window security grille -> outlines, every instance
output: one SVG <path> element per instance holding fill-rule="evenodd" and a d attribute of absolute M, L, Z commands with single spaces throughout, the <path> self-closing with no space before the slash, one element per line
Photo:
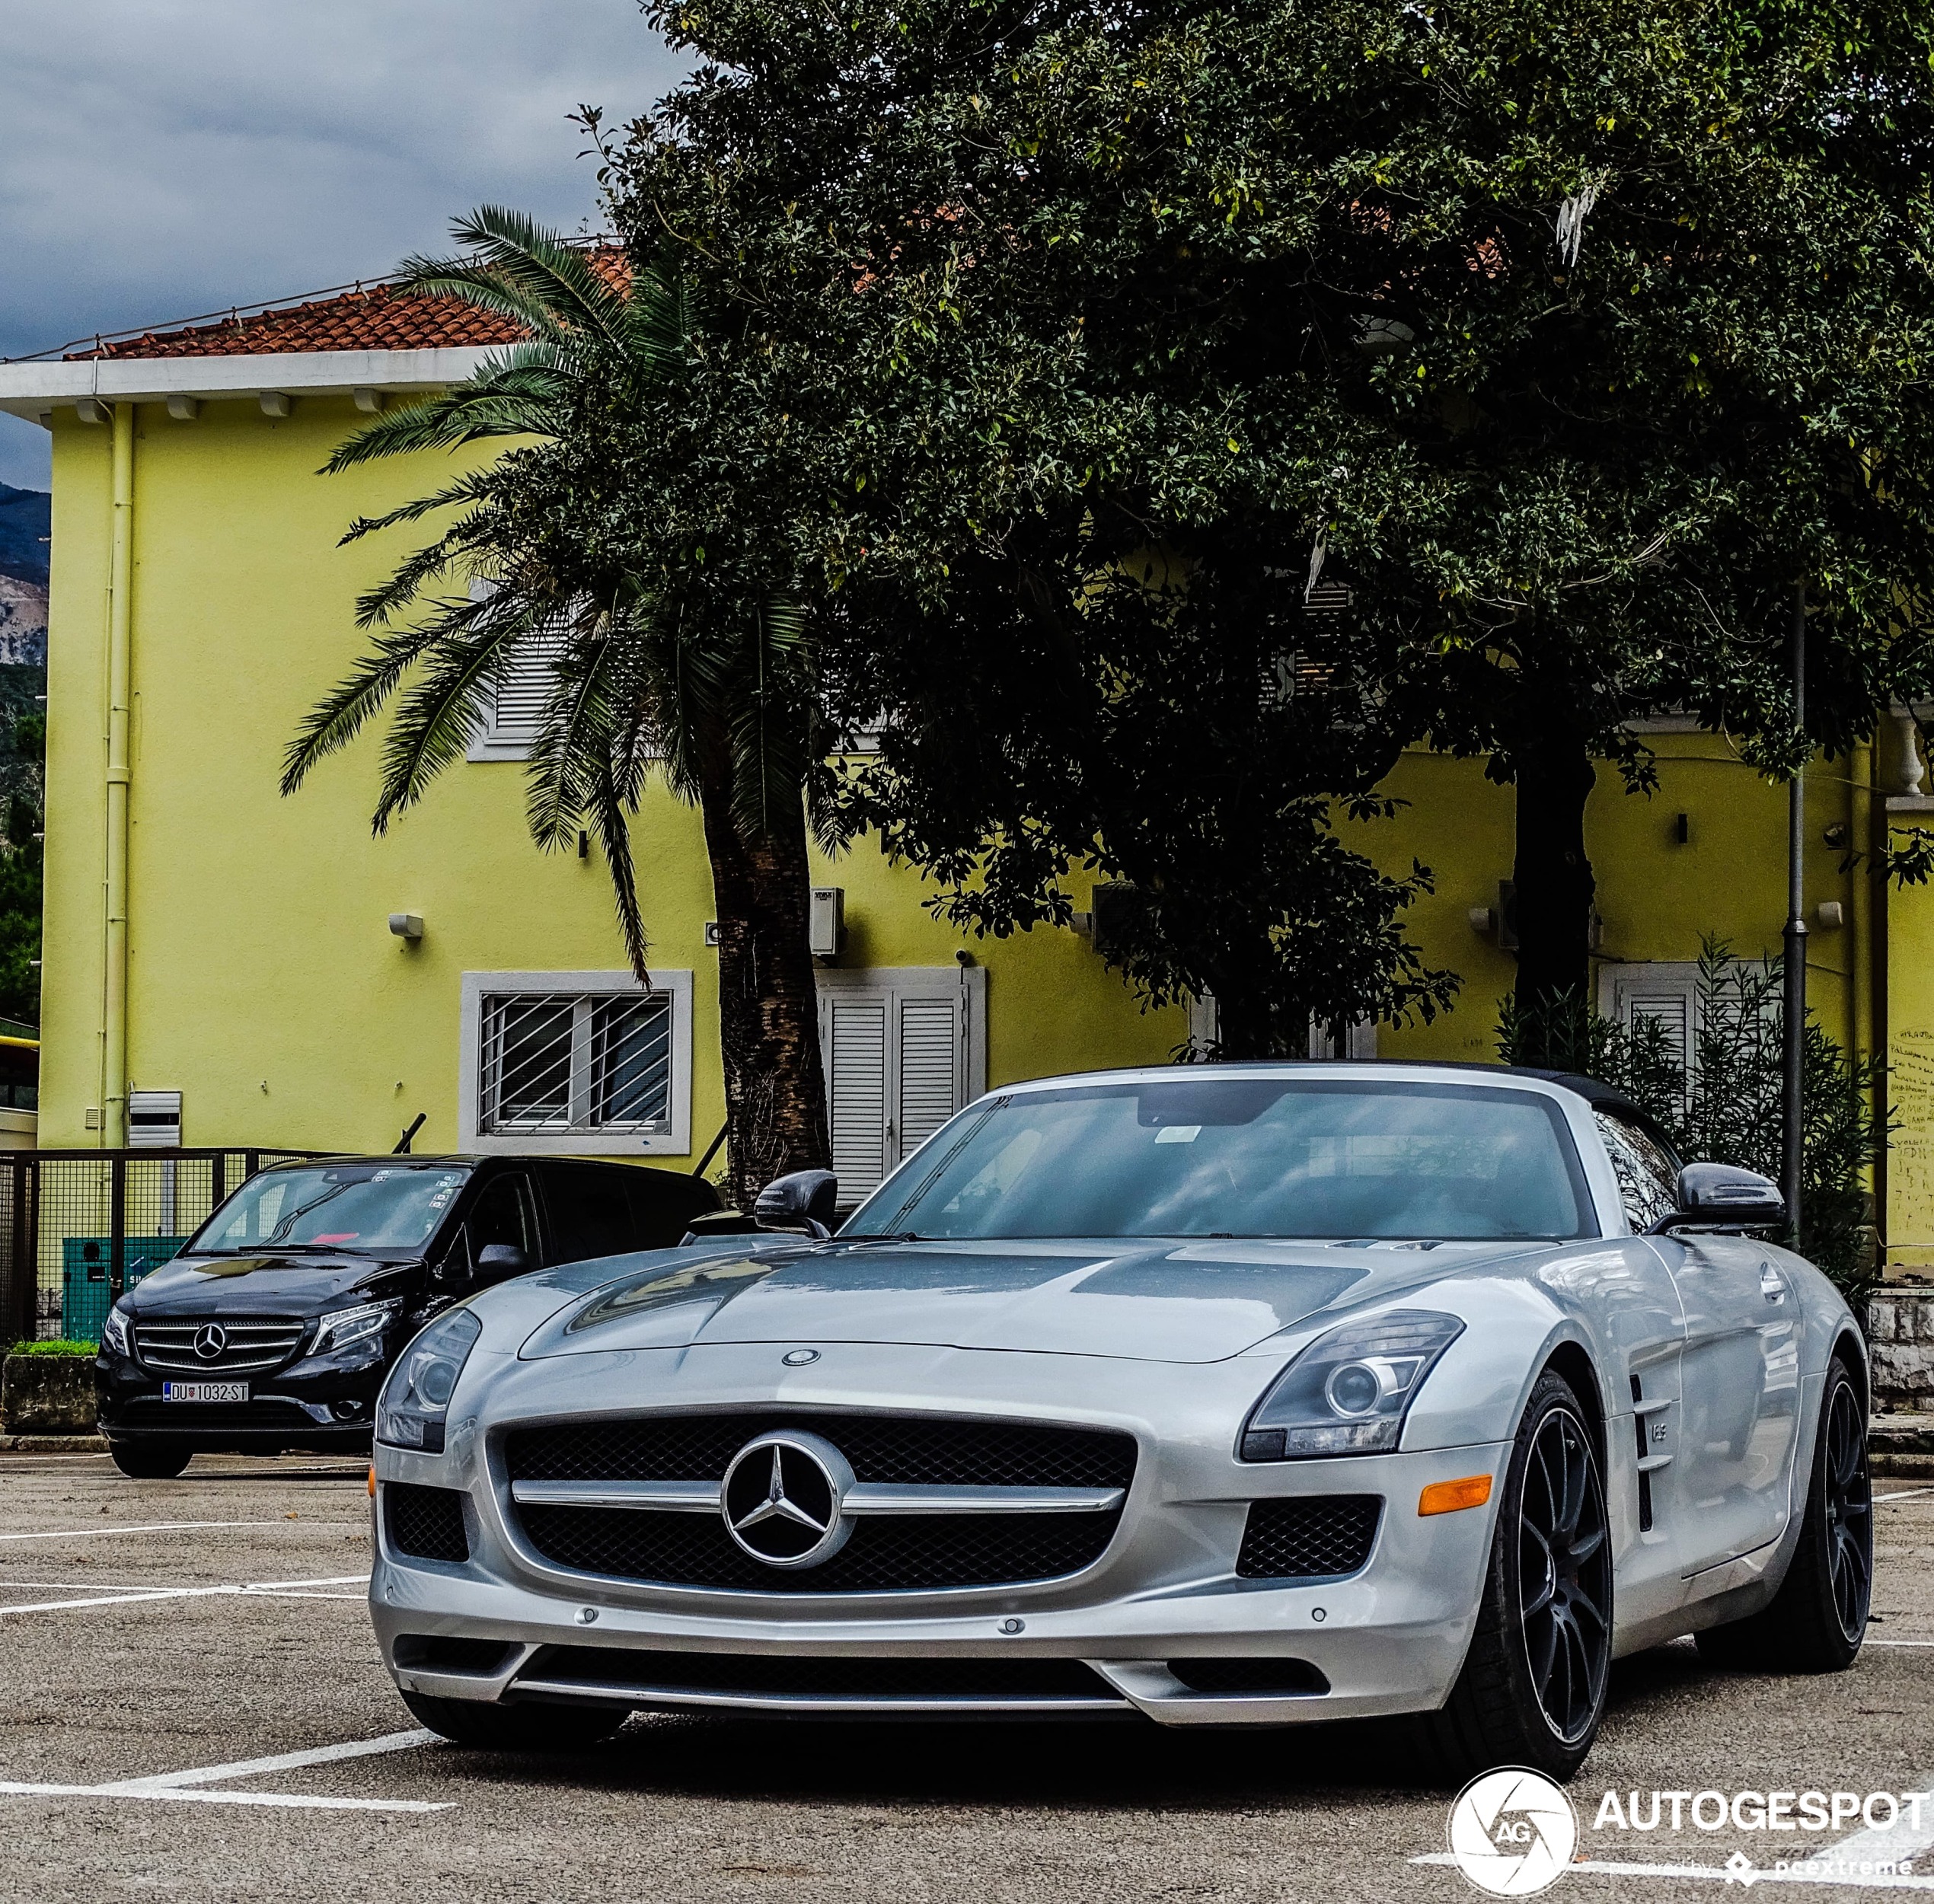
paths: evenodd
<path fill-rule="evenodd" d="M 602 1131 L 660 1134 L 671 1131 L 672 998 L 669 994 L 519 993 L 485 993 L 480 1016 L 480 1130 L 488 1133 Z"/>

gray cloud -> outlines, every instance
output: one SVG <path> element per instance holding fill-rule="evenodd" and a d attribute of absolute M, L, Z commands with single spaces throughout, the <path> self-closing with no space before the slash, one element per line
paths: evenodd
<path fill-rule="evenodd" d="M 596 222 L 595 181 L 566 113 L 586 100 L 622 122 L 675 82 L 678 63 L 640 20 L 633 0 L 15 0 L 0 15 L 0 356 L 26 354 L 70 340 L 382 274 L 409 251 L 442 247 L 450 216 L 480 202 L 509 203 L 573 231 Z M 0 414 L 0 482 L 42 487 L 46 481 L 46 439 L 35 426 Z"/>

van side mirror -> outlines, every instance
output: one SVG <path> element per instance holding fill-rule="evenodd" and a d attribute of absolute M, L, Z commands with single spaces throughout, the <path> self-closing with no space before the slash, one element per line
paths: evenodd
<path fill-rule="evenodd" d="M 1650 1225 L 1647 1234 L 1662 1234 L 1684 1227 L 1735 1231 L 1780 1226 L 1786 1221 L 1786 1207 L 1780 1188 L 1763 1175 L 1744 1169 L 1710 1162 L 1695 1162 L 1685 1166 L 1678 1176 L 1677 1210 Z"/>
<path fill-rule="evenodd" d="M 506 1280 L 526 1273 L 531 1266 L 527 1252 L 516 1245 L 498 1243 L 485 1245 L 480 1253 L 477 1262 L 477 1274 L 480 1282 L 490 1283 Z"/>
<path fill-rule="evenodd" d="M 760 1192 L 755 1204 L 754 1217 L 760 1228 L 775 1229 L 804 1229 L 808 1235 L 821 1239 L 831 1236 L 830 1224 L 836 1212 L 838 1181 L 835 1173 L 821 1169 L 793 1172 L 774 1180 Z"/>

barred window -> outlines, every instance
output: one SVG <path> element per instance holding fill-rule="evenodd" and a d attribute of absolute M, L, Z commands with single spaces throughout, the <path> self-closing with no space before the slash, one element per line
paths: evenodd
<path fill-rule="evenodd" d="M 649 990 L 620 973 L 468 973 L 464 977 L 461 1140 L 484 1150 L 684 1153 L 690 1142 L 691 974 L 656 972 Z"/>
<path fill-rule="evenodd" d="M 672 999 L 665 993 L 593 997 L 562 993 L 486 994 L 483 1000 L 480 1129 L 490 1133 L 598 1130 L 665 1131 L 670 1125 Z"/>

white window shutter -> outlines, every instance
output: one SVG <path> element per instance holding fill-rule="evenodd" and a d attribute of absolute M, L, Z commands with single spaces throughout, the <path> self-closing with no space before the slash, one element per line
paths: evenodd
<path fill-rule="evenodd" d="M 822 1059 L 826 1071 L 833 1170 L 839 1180 L 839 1198 L 842 1206 L 856 1203 L 876 1187 L 885 1174 L 888 1154 L 889 1074 L 887 1039 L 889 999 L 879 993 L 825 995 L 821 1002 Z"/>
<path fill-rule="evenodd" d="M 1629 1030 L 1641 1018 L 1650 1018 L 1661 1027 L 1666 1041 L 1681 1065 L 1690 1061 L 1697 1032 L 1699 966 L 1696 962 L 1635 962 L 1604 965 L 1600 973 L 1600 1013 Z"/>
<path fill-rule="evenodd" d="M 960 1108 L 959 1085 L 962 1051 L 962 1013 L 959 1003 L 943 999 L 902 997 L 899 1000 L 897 1078 L 898 1126 L 889 1141 L 892 1161 L 896 1163 L 913 1151 Z"/>
<path fill-rule="evenodd" d="M 826 1076 L 833 1168 L 840 1181 L 839 1203 L 843 1209 L 854 1206 L 981 1090 L 985 1064 L 985 972 L 956 968 L 829 971 L 819 974 L 822 1055 Z"/>

